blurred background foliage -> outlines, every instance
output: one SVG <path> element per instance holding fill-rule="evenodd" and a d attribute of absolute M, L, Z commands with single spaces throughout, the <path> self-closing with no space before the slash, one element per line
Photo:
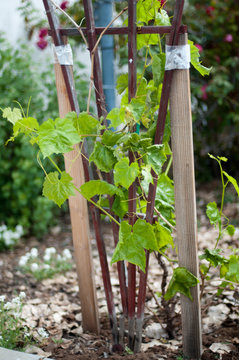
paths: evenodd
<path fill-rule="evenodd" d="M 57 216 L 60 212 L 58 207 L 52 202 L 42 196 L 42 186 L 44 173 L 37 162 L 37 154 L 35 148 L 22 139 L 11 142 L 5 147 L 5 143 L 11 137 L 12 127 L 10 123 L 3 119 L 0 111 L 0 124 L 1 128 L 0 137 L 0 186 L 1 190 L 0 195 L 0 224 L 6 224 L 10 229 L 14 229 L 16 225 L 20 224 L 23 226 L 25 234 L 31 234 L 40 237 L 47 232 L 49 225 L 53 226 L 56 222 Z M 54 118 L 58 116 L 58 109 L 53 66 L 48 58 L 43 66 L 34 60 L 27 44 L 16 48 L 12 47 L 6 40 L 4 35 L 0 33 L 0 108 L 19 106 L 14 101 L 18 101 L 26 112 L 28 100 L 31 98 L 30 109 L 30 116 L 35 117 L 41 122 L 49 118 Z M 81 72 L 82 66 L 81 62 L 75 62 L 75 80 L 79 95 L 81 109 L 86 109 L 87 90 L 88 84 Z M 44 162 L 47 171 L 51 171 L 51 165 Z M 63 161 L 58 158 L 58 163 Z"/>
<path fill-rule="evenodd" d="M 192 68 L 191 73 L 192 108 L 193 116 L 195 157 L 196 179 L 199 184 L 218 177 L 218 171 L 207 156 L 208 152 L 230 158 L 230 173 L 234 176 L 238 176 L 239 148 L 239 41 L 238 33 L 239 15 L 239 0 L 224 0 L 200 1 L 190 0 L 186 2 L 183 22 L 188 25 L 189 33 L 189 38 L 195 42 L 200 52 L 203 64 L 208 67 L 213 67 L 210 76 L 204 78 Z M 33 146 L 24 144 L 22 140 L 11 143 L 4 150 L 4 145 L 10 134 L 10 126 L 0 117 L 1 132 L 0 137 L 0 183 L 1 187 L 0 200 L 0 223 L 5 223 L 11 227 L 21 224 L 25 230 L 40 237 L 46 232 L 49 224 L 53 224 L 59 210 L 54 205 L 41 196 L 43 173 L 36 160 L 36 154 Z M 30 97 L 31 101 L 30 114 L 42 122 L 49 117 L 57 117 L 58 113 L 54 74 L 50 61 L 46 61 L 43 67 L 32 58 L 27 45 L 14 48 L 7 43 L 5 36 L 0 35 L 0 90 L 1 94 L 0 103 L 1 108 L 14 105 L 13 101 L 18 100 L 25 110 Z M 37 49 L 42 51 L 49 46 L 49 39 L 47 35 L 47 19 L 41 19 L 31 0 L 20 0 L 19 11 L 23 17 L 29 41 L 34 41 Z M 81 109 L 84 110 L 88 91 L 88 79 L 82 75 L 82 66 L 81 62 L 75 62 L 74 67 L 76 86 Z M 82 2 L 76 0 L 70 5 L 68 1 L 60 2 L 62 9 L 66 10 L 74 19 L 79 24 L 84 17 Z M 125 62 L 127 52 L 126 41 L 116 36 L 115 46 L 117 62 L 120 68 Z M 164 7 L 171 15 L 174 3 L 170 0 L 165 2 Z M 116 11 L 126 6 L 126 2 L 116 2 Z M 70 40 L 72 45 L 79 45 L 80 38 Z M 63 26 L 68 25 L 63 15 L 59 15 Z"/>
<path fill-rule="evenodd" d="M 210 76 L 203 78 L 193 69 L 191 71 L 191 82 L 194 129 L 194 140 L 196 167 L 196 177 L 198 181 L 206 181 L 218 175 L 217 170 L 207 156 L 208 152 L 217 155 L 224 155 L 230 159 L 230 173 L 238 177 L 239 149 L 239 35 L 239 0 L 214 0 L 210 1 L 202 0 L 200 2 L 195 0 L 189 0 L 187 4 L 184 16 L 184 21 L 188 26 L 189 37 L 197 44 L 204 65 L 212 68 Z"/>

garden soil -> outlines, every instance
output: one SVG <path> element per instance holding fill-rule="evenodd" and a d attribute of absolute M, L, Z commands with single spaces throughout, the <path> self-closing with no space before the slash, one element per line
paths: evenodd
<path fill-rule="evenodd" d="M 176 298 L 175 311 L 172 321 L 173 325 L 174 338 L 169 339 L 166 330 L 166 320 L 165 311 L 162 307 L 161 299 L 156 294 L 161 291 L 162 270 L 159 266 L 156 257 L 152 254 L 149 276 L 149 286 L 147 291 L 142 350 L 139 354 L 131 354 L 127 351 L 119 352 L 112 352 L 110 327 L 107 315 L 107 310 L 94 235 L 93 230 L 91 236 L 93 259 L 101 330 L 100 335 L 84 332 L 82 328 L 79 292 L 75 267 L 69 272 L 39 282 L 30 276 L 21 273 L 18 264 L 19 258 L 33 247 L 37 247 L 41 255 L 47 247 L 55 247 L 59 253 L 66 248 L 73 252 L 69 217 L 65 216 L 61 221 L 59 226 L 52 228 L 49 234 L 39 241 L 34 238 L 29 238 L 12 251 L 5 252 L 0 254 L 0 289 L 1 295 L 5 294 L 9 300 L 19 292 L 24 291 L 27 296 L 23 310 L 23 314 L 27 325 L 32 328 L 42 327 L 49 333 L 49 337 L 40 345 L 29 346 L 25 351 L 38 354 L 42 358 L 50 357 L 54 359 L 75 360 L 113 359 L 118 360 L 125 360 L 134 359 L 138 360 L 155 359 L 180 360 L 182 356 L 182 341 L 180 311 L 180 297 Z M 202 304 L 203 353 L 202 360 L 216 359 L 229 360 L 239 360 L 239 296 L 238 289 L 226 289 L 222 295 L 216 297 L 217 287 L 220 282 L 214 274 L 212 279 L 205 289 Z M 205 216 L 205 203 L 211 201 L 215 201 L 215 193 L 206 189 L 198 192 L 199 204 L 198 212 L 199 230 L 199 248 L 201 253 L 204 247 L 212 248 L 216 234 L 214 229 L 209 226 Z M 110 269 L 117 313 L 120 313 L 120 295 L 115 265 Z M 113 252 L 111 225 L 104 222 L 103 230 L 109 261 Z M 220 247 L 227 251 L 231 247 L 238 249 L 239 229 L 233 237 L 225 237 Z M 238 227 L 239 203 L 228 203 L 225 211 L 227 216 L 237 221 Z M 169 275 L 171 270 L 168 265 Z"/>

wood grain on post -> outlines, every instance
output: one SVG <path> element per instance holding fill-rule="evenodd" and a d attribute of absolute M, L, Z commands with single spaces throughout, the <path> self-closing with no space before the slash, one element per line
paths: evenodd
<path fill-rule="evenodd" d="M 78 193 L 76 195 L 69 198 L 69 203 L 72 231 L 73 242 L 77 269 L 82 315 L 82 325 L 84 331 L 90 331 L 99 334 L 99 321 L 97 301 L 95 287 L 90 241 L 89 242 L 90 236 L 87 200 Z M 79 187 L 85 182 L 81 155 L 77 157 L 78 153 L 78 145 L 74 145 L 74 150 L 64 155 L 66 171 L 72 176 L 75 187 Z M 55 68 L 56 84 L 60 117 L 64 117 L 68 112 L 72 110 L 69 101 L 65 84 L 60 65 L 56 63 Z"/>
<path fill-rule="evenodd" d="M 175 199 L 176 219 L 177 239 L 179 266 L 185 267 L 198 278 L 199 276 L 199 270 L 197 250 L 197 231 L 196 208 L 194 165 L 192 125 L 191 109 L 190 86 L 189 70 L 174 70 L 173 78 L 170 96 L 170 103 L 173 161 L 173 173 L 175 188 Z M 186 359 L 200 359 L 202 350 L 201 331 L 201 321 L 199 291 L 199 284 L 191 289 L 193 301 L 181 294 L 182 323 L 183 341 L 183 352 Z M 179 45 L 187 44 L 187 34 L 180 35 Z"/>

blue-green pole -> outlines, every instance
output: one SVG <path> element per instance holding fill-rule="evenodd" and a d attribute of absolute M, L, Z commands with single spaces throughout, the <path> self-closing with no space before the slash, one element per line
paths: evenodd
<path fill-rule="evenodd" d="M 101 50 L 102 68 L 103 84 L 103 88 L 105 96 L 106 104 L 106 108 L 108 112 L 115 107 L 115 86 L 114 63 L 114 40 L 112 35 L 104 35 L 101 40 L 100 44 Z M 108 25 L 112 19 L 113 13 L 113 0 L 96 0 L 94 4 L 94 8 L 95 20 L 96 26 L 104 27 Z"/>

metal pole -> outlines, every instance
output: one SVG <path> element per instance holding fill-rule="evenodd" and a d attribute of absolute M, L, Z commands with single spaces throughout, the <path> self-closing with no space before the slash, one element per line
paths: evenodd
<path fill-rule="evenodd" d="M 115 87 L 114 64 L 114 40 L 112 35 L 104 35 L 101 40 L 100 45 L 101 51 L 102 69 L 103 87 L 105 98 L 107 112 L 108 112 L 115 107 Z M 98 0 L 94 3 L 95 17 L 95 22 L 97 27 L 104 27 L 108 25 L 112 19 L 113 13 L 113 0 Z"/>

